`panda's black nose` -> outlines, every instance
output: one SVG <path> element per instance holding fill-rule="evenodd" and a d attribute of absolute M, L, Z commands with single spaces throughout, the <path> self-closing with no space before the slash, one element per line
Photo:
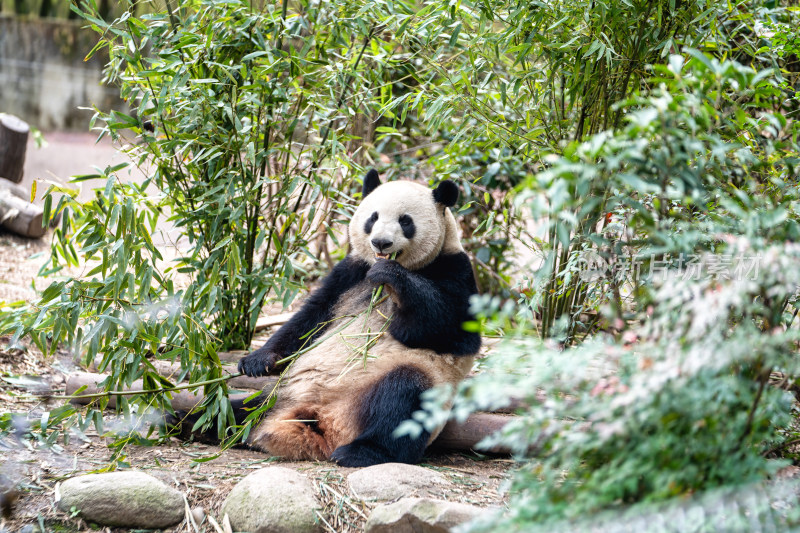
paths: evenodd
<path fill-rule="evenodd" d="M 385 239 L 376 238 L 371 240 L 372 245 L 376 248 L 378 252 L 382 252 L 386 249 L 388 249 L 393 245 L 393 241 Z"/>

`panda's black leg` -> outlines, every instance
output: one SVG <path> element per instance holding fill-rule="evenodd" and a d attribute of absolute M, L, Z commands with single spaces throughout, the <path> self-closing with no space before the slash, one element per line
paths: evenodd
<path fill-rule="evenodd" d="M 413 413 L 421 408 L 420 394 L 430 387 L 429 381 L 423 373 L 412 366 L 400 366 L 384 376 L 363 400 L 358 416 L 363 431 L 352 443 L 337 448 L 330 457 L 342 466 L 353 467 L 361 467 L 390 462 L 397 462 L 414 464 L 421 461 L 430 433 L 425 431 L 415 438 L 406 435 L 398 438 L 394 436 L 395 429 L 405 420 L 410 419 Z"/>
<path fill-rule="evenodd" d="M 198 412 L 194 413 L 188 413 L 185 411 L 176 411 L 174 415 L 166 415 L 165 424 L 168 429 L 177 429 L 179 434 L 175 435 L 184 441 L 193 438 L 197 441 L 212 444 L 216 444 L 220 443 L 215 426 L 203 432 L 192 432 L 192 428 L 200 417 L 202 413 Z M 231 400 L 231 406 L 234 416 L 236 425 L 242 425 L 244 421 L 251 411 L 259 406 L 261 401 L 265 400 L 266 394 L 263 394 L 251 400 L 246 405 L 243 399 L 237 399 Z"/>

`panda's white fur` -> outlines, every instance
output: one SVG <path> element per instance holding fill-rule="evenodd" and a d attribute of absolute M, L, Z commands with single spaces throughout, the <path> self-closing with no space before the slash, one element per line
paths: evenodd
<path fill-rule="evenodd" d="M 450 354 L 424 346 L 427 332 L 414 331 L 404 342 L 420 345 L 413 348 L 396 339 L 407 333 L 399 329 L 404 323 L 415 324 L 414 305 L 433 319 L 411 328 L 439 327 L 445 335 L 461 335 L 442 314 L 451 312 L 447 294 L 458 294 L 458 314 L 466 316 L 465 300 L 474 289 L 474 280 L 458 236 L 455 220 L 448 206 L 435 200 L 431 189 L 413 182 L 401 181 L 382 184 L 370 192 L 365 185 L 365 195 L 349 225 L 350 253 L 297 314 L 307 313 L 277 332 L 275 341 L 245 358 L 239 368 L 252 375 L 263 374 L 283 353 L 272 353 L 297 349 L 298 344 L 292 340 L 321 317 L 329 319 L 320 344 L 295 360 L 285 374 L 275 405 L 249 437 L 250 446 L 289 459 L 334 459 L 349 467 L 393 460 L 415 462 L 426 445 L 436 438 L 441 428 L 424 436 L 422 443 L 409 441 L 420 450 L 407 455 L 402 446 L 384 434 L 393 430 L 384 420 L 370 420 L 370 416 L 391 420 L 409 418 L 418 391 L 442 384 L 458 384 L 472 367 L 474 353 Z M 365 313 L 378 278 L 389 280 L 383 285 L 388 296 L 367 317 Z M 456 293 L 446 273 L 433 262 L 457 261 L 461 280 Z M 404 214 L 412 219 L 415 231 L 409 239 L 398 221 Z M 397 266 L 375 256 L 378 251 L 387 254 L 397 253 Z M 389 249 L 375 250 L 373 238 L 393 243 Z M 476 352 L 480 342 L 472 340 L 458 351 Z M 367 337 L 377 339 L 364 358 L 363 345 Z M 379 214 L 367 233 L 365 226 L 374 213 Z M 397 320 L 393 331 L 387 330 L 387 320 Z M 395 410 L 392 393 L 398 396 Z M 431 290 L 417 291 L 417 285 Z M 347 290 L 336 292 L 349 283 Z M 434 303 L 426 298 L 439 298 Z"/>
<path fill-rule="evenodd" d="M 411 181 L 397 181 L 383 184 L 364 198 L 351 219 L 349 234 L 352 254 L 367 261 L 371 264 L 376 261 L 376 251 L 369 241 L 373 238 L 384 238 L 393 241 L 395 246 L 384 251 L 390 254 L 402 249 L 402 253 L 396 260 L 408 270 L 417 270 L 427 265 L 441 253 L 451 253 L 464 252 L 459 238 L 456 221 L 450 209 L 442 205 L 431 202 L 431 189 Z M 424 229 L 414 236 L 413 247 L 408 247 L 409 240 L 405 238 L 398 220 L 404 214 L 411 214 L 416 227 Z M 382 216 L 376 222 L 370 235 L 365 234 L 364 225 L 373 212 L 380 212 Z"/>
<path fill-rule="evenodd" d="M 363 322 L 357 321 L 353 325 L 297 360 L 289 370 L 285 385 L 281 388 L 275 406 L 254 432 L 249 442 L 252 447 L 292 460 L 308 459 L 319 460 L 328 459 L 337 448 L 353 441 L 361 431 L 353 405 L 355 399 L 363 397 L 386 374 L 399 366 L 411 365 L 422 370 L 434 386 L 460 383 L 471 369 L 475 357 L 457 357 L 437 354 L 430 350 L 407 348 L 388 335 L 384 335 L 369 351 L 368 361 L 364 365 L 362 355 L 353 349 L 353 340 L 362 334 Z M 371 317 L 369 330 L 380 331 L 384 321 L 380 314 L 389 312 L 389 305 L 383 304 Z M 443 427 L 437 427 L 428 438 L 429 445 L 438 435 Z M 318 420 L 316 429 L 305 423 L 293 420 Z M 339 317 L 344 309 L 340 306 L 335 314 Z"/>

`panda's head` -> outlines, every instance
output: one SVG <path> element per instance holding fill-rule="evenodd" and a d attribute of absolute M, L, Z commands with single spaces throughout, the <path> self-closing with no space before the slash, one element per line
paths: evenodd
<path fill-rule="evenodd" d="M 455 220 L 449 208 L 454 205 L 458 197 L 458 187 L 452 182 L 444 179 L 434 190 L 410 181 L 396 181 L 382 184 L 376 171 L 370 170 L 364 179 L 363 198 L 350 223 L 349 230 L 352 254 L 372 264 L 379 257 L 390 257 L 396 253 L 396 260 L 407 269 L 416 270 L 428 265 L 441 253 L 456 253 L 463 250 L 458 237 Z"/>

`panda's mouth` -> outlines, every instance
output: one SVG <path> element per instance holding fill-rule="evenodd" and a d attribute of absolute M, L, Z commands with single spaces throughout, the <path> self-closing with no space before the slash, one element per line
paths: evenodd
<path fill-rule="evenodd" d="M 395 258 L 402 254 L 402 250 L 398 250 L 398 251 L 390 253 L 383 253 L 375 252 L 375 256 L 376 258 L 385 259 L 391 259 L 393 254 Z"/>

